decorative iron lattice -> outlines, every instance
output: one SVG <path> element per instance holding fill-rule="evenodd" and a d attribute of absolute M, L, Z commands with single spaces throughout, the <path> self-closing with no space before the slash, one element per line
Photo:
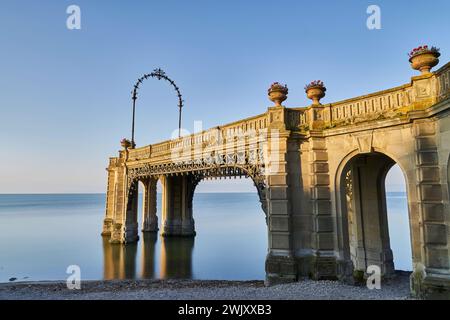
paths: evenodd
<path fill-rule="evenodd" d="M 256 155 L 252 152 L 238 152 L 231 154 L 222 155 L 216 154 L 211 154 L 199 159 L 192 160 L 181 162 L 162 164 L 152 164 L 148 163 L 140 164 L 128 168 L 128 188 L 133 190 L 133 186 L 137 181 L 146 179 L 150 177 L 155 177 L 163 175 L 188 175 L 194 178 L 198 181 L 209 178 L 230 177 L 248 177 L 252 179 L 260 194 L 263 193 L 267 186 L 263 152 L 261 151 Z"/>

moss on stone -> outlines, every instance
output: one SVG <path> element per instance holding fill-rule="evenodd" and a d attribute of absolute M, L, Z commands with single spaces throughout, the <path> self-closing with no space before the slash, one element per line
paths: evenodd
<path fill-rule="evenodd" d="M 361 270 L 354 270 L 353 273 L 353 277 L 355 281 L 356 284 L 363 284 L 365 281 L 365 272 Z"/>

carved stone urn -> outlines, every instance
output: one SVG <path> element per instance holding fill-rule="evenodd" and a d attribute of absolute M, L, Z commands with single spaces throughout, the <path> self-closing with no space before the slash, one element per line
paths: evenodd
<path fill-rule="evenodd" d="M 124 138 L 124 139 L 121 140 L 121 146 L 125 149 L 127 149 L 131 147 L 132 145 L 131 141 L 128 141 L 130 140 Z"/>
<path fill-rule="evenodd" d="M 274 102 L 276 107 L 282 107 L 281 103 L 287 99 L 288 89 L 286 85 L 281 85 L 280 83 L 276 82 L 272 84 L 268 90 L 269 99 Z"/>
<path fill-rule="evenodd" d="M 322 81 L 318 80 L 317 81 L 313 81 L 309 84 L 305 86 L 305 91 L 307 95 L 307 97 L 313 101 L 313 105 L 320 105 L 320 99 L 321 99 L 326 96 L 325 95 L 326 89 Z"/>
<path fill-rule="evenodd" d="M 429 74 L 431 69 L 437 65 L 438 66 L 440 53 L 438 48 L 432 47 L 429 50 L 428 46 L 420 46 L 420 47 L 413 49 L 409 54 L 410 59 L 409 60 L 413 69 L 421 71 L 422 74 Z"/>

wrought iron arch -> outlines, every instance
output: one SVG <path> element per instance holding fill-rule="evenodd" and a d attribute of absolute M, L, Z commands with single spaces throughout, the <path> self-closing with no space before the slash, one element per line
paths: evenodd
<path fill-rule="evenodd" d="M 138 91 L 143 81 L 149 78 L 155 78 L 159 80 L 163 79 L 167 81 L 172 85 L 176 92 L 178 99 L 179 116 L 178 123 L 178 130 L 179 138 L 181 135 L 181 125 L 182 115 L 183 101 L 182 96 L 178 86 L 177 86 L 173 80 L 169 78 L 163 70 L 159 68 L 154 69 L 152 73 L 146 74 L 139 78 L 133 88 L 132 95 L 133 106 L 132 115 L 132 132 L 131 143 L 133 148 L 136 146 L 134 138 L 135 128 L 135 116 L 136 102 L 138 95 Z"/>

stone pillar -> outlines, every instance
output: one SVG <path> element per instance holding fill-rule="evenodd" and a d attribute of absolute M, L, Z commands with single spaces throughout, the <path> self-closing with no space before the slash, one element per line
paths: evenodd
<path fill-rule="evenodd" d="M 110 242 L 115 244 L 122 243 L 122 244 L 135 242 L 139 240 L 138 231 L 137 211 L 138 209 L 138 181 L 133 182 L 129 189 L 125 178 L 119 182 L 116 197 L 116 208 L 114 222 L 111 234 Z"/>
<path fill-rule="evenodd" d="M 108 173 L 107 183 L 106 204 L 106 209 L 105 218 L 103 222 L 103 227 L 101 235 L 106 237 L 106 236 L 110 237 L 113 229 L 114 222 L 114 218 L 116 206 L 116 195 L 118 180 L 118 169 L 115 161 L 110 159 L 110 166 L 106 169 Z"/>
<path fill-rule="evenodd" d="M 143 225 L 142 232 L 156 232 L 160 229 L 158 228 L 157 205 L 157 180 L 154 178 L 150 178 L 144 182 L 143 203 Z"/>
<path fill-rule="evenodd" d="M 411 287 L 414 294 L 419 297 L 436 298 L 450 298 L 450 262 L 448 245 L 449 237 L 448 212 L 445 208 L 446 203 L 448 209 L 448 200 L 444 193 L 446 189 L 445 176 L 445 170 L 441 170 L 439 152 L 446 148 L 437 144 L 436 122 L 429 120 L 421 120 L 414 123 L 416 145 L 416 165 L 417 179 L 415 188 L 409 192 L 417 191 L 418 202 L 411 204 L 411 209 L 418 211 L 419 220 L 411 222 L 415 230 L 411 233 L 416 236 L 412 238 L 413 255 L 413 274 L 411 278 Z M 445 158 L 441 160 L 444 168 L 447 162 L 447 153 Z"/>
<path fill-rule="evenodd" d="M 116 161 L 115 168 L 113 203 L 112 208 L 114 208 L 112 216 L 111 238 L 110 243 L 124 243 L 133 242 L 138 240 L 137 225 L 137 208 L 138 202 L 137 181 L 133 182 L 130 186 L 128 182 L 127 169 L 125 165 L 127 155 L 127 151 L 120 152 L 120 156 Z"/>
<path fill-rule="evenodd" d="M 438 103 L 438 80 L 433 73 L 416 76 L 411 78 L 412 88 L 413 88 L 411 97 L 412 101 L 410 101 L 413 110 L 421 110 L 425 109 L 434 104 Z"/>
<path fill-rule="evenodd" d="M 195 236 L 195 227 L 194 220 L 192 216 L 192 199 L 189 195 L 189 190 L 191 182 L 187 176 L 167 176 L 164 178 L 163 189 L 163 236 Z"/>
<path fill-rule="evenodd" d="M 105 218 L 103 222 L 103 227 L 101 235 L 104 236 L 111 236 L 111 233 L 113 225 L 113 218 L 112 218 L 114 210 L 113 208 L 114 194 L 114 170 L 112 170 L 108 169 L 108 180 L 107 184 L 106 205 L 106 211 Z"/>
<path fill-rule="evenodd" d="M 287 151 L 290 132 L 285 127 L 285 107 L 274 107 L 269 109 L 269 121 L 270 125 L 268 133 L 268 158 L 266 162 L 268 189 L 267 199 L 268 219 L 268 231 L 269 245 L 268 254 L 266 260 L 266 284 L 270 285 L 280 283 L 297 281 L 297 264 L 294 256 L 293 247 L 291 213 Z"/>
<path fill-rule="evenodd" d="M 121 242 L 124 243 L 130 243 L 135 242 L 139 240 L 138 231 L 138 194 L 139 196 L 138 189 L 138 181 L 133 183 L 133 184 L 129 193 L 126 209 Z"/>
<path fill-rule="evenodd" d="M 195 223 L 193 217 L 193 188 L 194 188 L 192 179 L 188 176 L 182 176 L 182 195 L 181 199 L 182 215 L 182 225 L 181 234 L 184 236 L 195 236 L 196 232 L 195 231 Z"/>
<path fill-rule="evenodd" d="M 345 250 L 340 251 L 341 259 L 348 261 L 352 269 L 363 270 L 364 266 L 360 263 L 358 245 L 360 242 L 358 230 L 362 230 L 360 225 L 361 219 L 356 218 L 356 208 L 354 188 L 355 183 L 354 182 L 353 171 L 350 169 L 342 174 L 346 175 L 340 179 L 342 179 L 341 188 L 345 189 L 340 192 L 346 208 L 343 213 L 347 217 L 342 217 L 342 220 L 348 224 L 348 236 L 349 250 L 348 254 Z M 353 276 L 353 272 L 349 276 Z M 366 261 L 364 257 L 363 262 Z M 344 195 L 345 192 L 345 199 Z"/>
<path fill-rule="evenodd" d="M 172 177 L 166 176 L 161 177 L 162 191 L 162 229 L 163 227 L 162 235 L 165 236 L 170 234 L 174 228 L 174 222 L 173 211 L 171 207 L 172 205 L 172 187 L 173 189 Z"/>
<path fill-rule="evenodd" d="M 325 111 L 328 111 L 329 108 L 321 104 L 315 105 L 313 104 L 307 108 L 307 112 L 309 121 L 308 125 L 310 130 L 320 130 L 324 129 L 325 125 Z"/>
<path fill-rule="evenodd" d="M 337 261 L 334 250 L 335 246 L 334 219 L 331 208 L 330 178 L 329 175 L 328 154 L 325 140 L 320 133 L 312 132 L 309 142 L 309 152 L 310 192 L 311 198 L 313 227 L 312 255 L 311 272 L 312 278 L 317 280 L 324 279 L 335 279 L 339 273 L 344 277 L 348 272 L 348 265 L 343 261 Z M 340 272 L 338 272 L 338 268 L 341 268 Z"/>

